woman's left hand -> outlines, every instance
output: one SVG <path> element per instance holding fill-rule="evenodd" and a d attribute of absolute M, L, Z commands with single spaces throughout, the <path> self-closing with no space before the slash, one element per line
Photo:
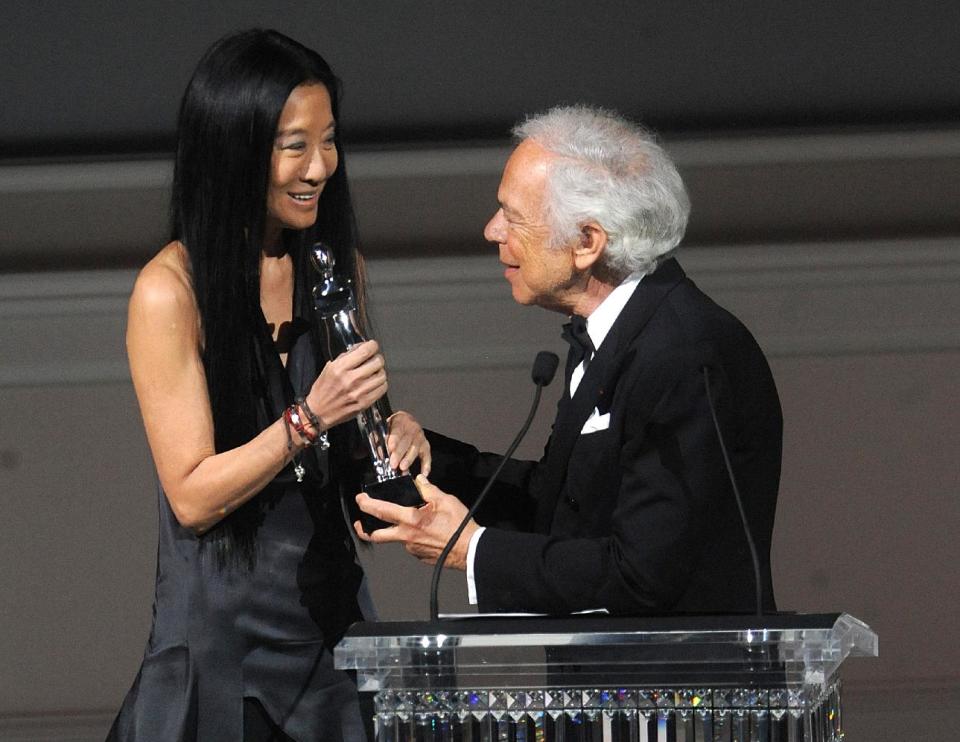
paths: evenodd
<path fill-rule="evenodd" d="M 406 412 L 400 410 L 389 417 L 388 424 L 387 449 L 390 455 L 390 464 L 393 469 L 406 472 L 418 457 L 420 461 L 420 472 L 425 476 L 429 475 L 431 464 L 431 452 L 430 445 L 425 436 L 423 429 L 413 416 Z"/>

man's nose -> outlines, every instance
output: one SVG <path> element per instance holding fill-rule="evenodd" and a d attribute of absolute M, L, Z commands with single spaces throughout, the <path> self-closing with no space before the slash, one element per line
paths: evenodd
<path fill-rule="evenodd" d="M 506 230 L 505 220 L 502 209 L 498 209 L 485 226 L 483 234 L 485 239 L 490 242 L 498 243 L 504 243 L 506 240 L 505 236 Z"/>

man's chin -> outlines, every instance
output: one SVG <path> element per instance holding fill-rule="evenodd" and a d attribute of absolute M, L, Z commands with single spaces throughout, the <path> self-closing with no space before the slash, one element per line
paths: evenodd
<path fill-rule="evenodd" d="M 524 306 L 532 306 L 537 304 L 536 297 L 531 293 L 515 286 L 512 286 L 512 296 L 515 302 Z"/>

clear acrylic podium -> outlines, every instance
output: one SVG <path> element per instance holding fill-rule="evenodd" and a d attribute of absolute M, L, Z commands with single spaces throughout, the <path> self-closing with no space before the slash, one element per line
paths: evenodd
<path fill-rule="evenodd" d="M 478 618 L 424 622 L 370 623 L 354 625 L 334 650 L 337 668 L 355 670 L 360 691 L 375 692 L 376 741 L 561 742 L 833 742 L 844 739 L 840 706 L 839 666 L 849 656 L 877 656 L 877 636 L 867 625 L 847 614 L 818 615 L 716 616 L 649 618 L 594 617 Z"/>

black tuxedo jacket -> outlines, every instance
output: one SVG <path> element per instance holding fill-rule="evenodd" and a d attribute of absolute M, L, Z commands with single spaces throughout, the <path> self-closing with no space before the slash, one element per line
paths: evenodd
<path fill-rule="evenodd" d="M 706 395 L 706 368 L 720 426 L 760 558 L 764 607 L 774 609 L 769 556 L 780 471 L 782 420 L 777 392 L 767 362 L 753 337 L 739 321 L 700 291 L 672 258 L 642 280 L 589 365 L 575 395 L 562 397 L 545 454 L 539 462 L 510 462 L 476 519 L 488 527 L 479 541 L 474 565 L 480 611 L 529 611 L 555 614 L 602 607 L 616 613 L 752 611 L 755 603 L 754 575 L 748 547 Z M 499 458 L 431 433 L 434 455 L 433 482 L 470 502 Z M 594 411 L 610 415 L 608 428 L 581 435 L 583 424 Z"/>

